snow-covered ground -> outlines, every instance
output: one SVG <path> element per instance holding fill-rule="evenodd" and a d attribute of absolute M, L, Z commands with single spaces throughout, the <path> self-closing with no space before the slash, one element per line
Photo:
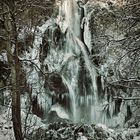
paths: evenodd
<path fill-rule="evenodd" d="M 14 138 L 13 125 L 11 120 L 12 120 L 11 112 L 11 108 L 7 109 L 6 110 L 4 106 L 3 109 L 1 106 L 0 115 L 0 140 L 15 140 Z M 22 121 L 22 130 L 24 130 L 25 126 L 25 121 L 26 123 L 26 127 L 27 127 L 26 131 L 27 133 L 31 133 L 35 130 L 40 128 L 44 128 L 45 130 L 46 125 L 42 123 L 40 118 L 35 115 L 31 114 L 28 114 L 28 116 L 26 119 L 27 114 L 24 109 L 23 111 L 22 109 L 21 113 Z"/>
<path fill-rule="evenodd" d="M 34 115 L 30 114 L 29 115 L 27 122 L 27 128 L 30 127 L 30 128 L 27 133 L 31 133 L 32 131 L 37 132 L 38 129 L 42 129 L 43 130 L 49 135 L 50 134 L 51 136 L 52 131 L 56 131 L 55 132 L 59 137 L 59 134 L 64 137 L 72 137 L 69 135 L 72 135 L 78 139 L 76 140 L 88 140 L 89 137 L 95 139 L 100 138 L 100 140 L 119 140 L 117 139 L 121 138 L 121 140 L 132 140 L 130 139 L 136 140 L 140 140 L 140 128 L 128 128 L 130 129 L 124 128 L 114 130 L 109 128 L 106 126 L 102 124 L 91 125 L 83 124 L 76 124 L 56 123 L 47 125 L 42 123 L 41 120 L 41 119 Z M 0 117 L 0 140 L 15 140 L 13 130 L 11 118 L 11 109 L 7 109 L 4 107 L 2 108 L 1 106 Z M 24 111 L 21 112 L 22 116 L 22 123 L 24 124 L 26 115 Z M 63 129 L 65 130 L 61 132 L 61 129 Z M 23 124 L 23 127 L 24 129 L 24 125 Z M 55 128 L 56 126 L 57 128 L 57 129 Z M 68 132 L 71 131 L 70 133 Z"/>

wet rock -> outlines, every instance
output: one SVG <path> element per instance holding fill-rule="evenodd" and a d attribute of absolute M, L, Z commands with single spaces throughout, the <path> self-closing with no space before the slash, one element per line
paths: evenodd
<path fill-rule="evenodd" d="M 61 36 L 62 35 L 61 30 L 58 24 L 56 23 L 54 23 L 54 24 L 48 27 L 44 34 L 44 38 L 43 38 L 45 43 L 46 40 L 49 44 L 49 47 L 51 44 L 51 47 L 56 47 L 59 43 Z"/>
<path fill-rule="evenodd" d="M 66 86 L 63 82 L 62 77 L 57 73 L 52 73 L 47 77 L 46 77 L 45 81 L 45 85 L 44 86 L 49 88 L 50 91 L 54 91 L 56 94 L 60 94 L 67 93 L 68 92 L 68 88 Z"/>
<path fill-rule="evenodd" d="M 55 47 L 59 46 L 60 41 L 61 37 L 61 33 L 62 35 L 60 28 L 58 24 L 54 23 L 54 24 L 48 27 L 44 34 L 44 36 L 42 40 L 42 44 L 40 45 L 40 49 L 39 58 L 40 62 L 41 62 L 43 63 L 49 52 L 51 46 L 52 47 L 57 48 Z"/>
<path fill-rule="evenodd" d="M 37 96 L 33 96 L 32 99 L 32 113 L 36 115 L 41 118 L 44 116 L 44 111 L 42 107 L 41 108 L 41 104 L 40 106 L 38 102 L 38 97 Z"/>
<path fill-rule="evenodd" d="M 49 50 L 49 46 L 48 42 L 43 39 L 42 44 L 40 47 L 39 57 L 39 61 L 43 63 L 44 61 L 47 56 Z"/>
<path fill-rule="evenodd" d="M 50 111 L 47 115 L 47 121 L 51 123 L 52 122 L 61 122 L 62 120 L 58 115 L 56 111 Z"/>
<path fill-rule="evenodd" d="M 69 92 L 68 88 L 67 87 L 63 82 L 62 77 L 57 73 L 52 73 L 48 75 L 45 79 L 45 81 L 44 86 L 47 91 L 48 89 L 48 92 L 52 99 L 52 105 L 55 105 L 57 103 L 61 105 L 65 108 L 67 108 L 67 110 L 71 111 L 70 99 Z"/>

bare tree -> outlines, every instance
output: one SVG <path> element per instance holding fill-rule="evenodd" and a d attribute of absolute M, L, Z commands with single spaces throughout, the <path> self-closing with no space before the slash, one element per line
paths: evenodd
<path fill-rule="evenodd" d="M 7 54 L 8 62 L 10 66 L 11 72 L 10 79 L 11 83 L 11 87 L 10 87 L 12 95 L 12 117 L 14 132 L 16 140 L 20 140 L 24 139 L 23 136 L 22 132 L 21 119 L 21 104 L 20 99 L 22 82 L 21 77 L 22 72 L 21 67 L 21 62 L 19 59 L 20 51 L 24 48 L 19 44 L 19 40 L 18 36 L 20 28 L 26 26 L 30 28 L 37 26 L 42 19 L 46 18 L 46 20 L 50 17 L 53 11 L 53 9 L 54 1 L 46 1 L 42 0 L 42 1 L 37 0 L 30 1 L 32 0 L 20 0 L 22 1 L 16 0 L 2 0 L 4 1 L 0 1 L 0 24 L 2 25 L 0 31 L 2 31 L 0 35 L 0 40 L 2 43 L 2 48 L 0 48 L 0 52 L 2 50 L 6 50 Z M 47 14 L 43 14 L 46 13 L 47 11 Z"/>

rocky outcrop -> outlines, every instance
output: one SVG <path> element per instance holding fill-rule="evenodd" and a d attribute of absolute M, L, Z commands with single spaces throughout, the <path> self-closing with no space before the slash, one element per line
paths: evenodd
<path fill-rule="evenodd" d="M 48 27 L 44 34 L 43 41 L 42 39 L 42 44 L 40 46 L 40 51 L 39 56 L 40 62 L 41 62 L 43 63 L 45 59 L 46 58 L 48 53 L 49 53 L 50 47 L 52 47 L 56 48 L 60 46 L 60 43 L 62 38 L 62 34 L 60 28 L 58 24 L 54 23 L 54 24 Z"/>
<path fill-rule="evenodd" d="M 44 87 L 51 92 L 48 92 L 51 94 L 52 100 L 52 104 L 58 103 L 64 106 L 64 107 L 69 109 L 70 107 L 70 98 L 68 92 L 69 94 L 68 88 L 63 82 L 62 77 L 57 73 L 52 73 L 48 75 L 45 79 Z"/>
<path fill-rule="evenodd" d="M 45 86 L 44 84 L 45 88 L 47 85 L 50 91 L 54 91 L 56 95 L 57 94 L 63 94 L 68 92 L 68 88 L 66 86 L 63 82 L 62 77 L 57 73 L 52 73 L 47 76 L 49 77 L 46 77 L 45 82 Z"/>
<path fill-rule="evenodd" d="M 118 132 L 116 132 L 112 129 L 110 129 L 103 125 L 99 124 L 95 125 L 81 124 L 75 124 L 69 123 L 63 122 L 65 123 L 59 122 L 54 122 L 56 123 L 51 123 L 49 124 L 47 129 L 45 129 L 45 130 L 41 128 L 35 131 L 31 138 L 29 139 L 39 140 L 43 140 L 41 139 L 48 140 L 52 139 L 55 140 L 91 140 L 130 140 L 134 138 L 134 137 L 139 135 L 139 131 L 138 129 L 134 131 L 132 130 L 127 131 L 123 132 L 123 130 L 121 130 Z"/>

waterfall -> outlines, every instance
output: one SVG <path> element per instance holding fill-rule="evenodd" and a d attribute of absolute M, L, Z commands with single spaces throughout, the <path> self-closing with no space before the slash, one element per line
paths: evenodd
<path fill-rule="evenodd" d="M 78 56 L 77 57 L 79 60 L 75 60 L 76 63 L 77 61 L 77 66 L 73 66 L 75 65 L 74 62 L 68 64 L 68 69 L 71 74 L 72 77 L 65 77 L 67 76 L 63 75 L 63 80 L 68 87 L 71 100 L 71 102 L 73 113 L 73 120 L 76 121 L 92 121 L 93 115 L 91 114 L 97 114 L 95 113 L 91 113 L 93 109 L 91 109 L 95 106 L 97 106 L 98 100 L 97 92 L 96 77 L 96 71 L 95 67 L 91 62 L 89 58 L 88 53 L 86 49 L 87 46 L 86 46 L 85 42 L 81 42 L 84 41 L 81 37 L 83 32 L 81 32 L 81 19 L 84 17 L 81 17 L 81 10 L 78 6 L 76 1 L 75 0 L 69 1 L 70 0 L 65 0 L 61 8 L 61 12 L 66 14 L 62 14 L 65 15 L 64 20 L 60 25 L 62 30 L 65 28 L 67 28 L 66 42 L 66 47 L 65 49 L 67 53 L 74 53 Z M 83 84 L 83 93 L 79 93 L 80 91 L 78 86 L 79 82 L 78 75 L 79 75 L 80 67 L 78 66 L 80 61 L 80 57 L 82 57 L 84 60 L 84 68 L 85 66 L 87 70 L 89 75 L 89 79 L 91 79 L 91 85 L 89 82 L 89 87 L 84 87 L 86 86 L 85 83 L 81 83 Z M 84 117 L 82 106 L 84 106 L 83 109 L 84 107 L 84 113 L 88 113 L 89 114 L 87 118 Z M 85 110 L 88 109 L 89 111 L 90 112 L 86 112 Z M 86 88 L 90 88 L 91 89 L 90 91 Z M 84 96 L 82 95 L 80 94 L 84 94 Z M 87 41 L 86 43 L 89 41 L 85 40 Z M 58 15 L 61 16 L 63 15 Z M 62 24 L 63 22 L 63 26 Z"/>
<path fill-rule="evenodd" d="M 99 92 L 97 86 L 97 69 L 93 63 L 90 59 L 90 54 L 91 49 L 95 49 L 91 45 L 91 37 L 89 29 L 88 17 L 81 17 L 81 9 L 78 5 L 76 0 L 64 0 L 62 4 L 59 7 L 59 14 L 57 19 L 53 19 L 46 22 L 45 24 L 38 28 L 40 34 L 37 33 L 34 43 L 34 47 L 30 50 L 30 54 L 24 55 L 25 59 L 31 59 L 41 69 L 41 65 L 47 66 L 47 71 L 43 69 L 42 70 L 45 74 L 45 78 L 39 76 L 38 72 L 35 68 L 29 73 L 29 69 L 25 68 L 28 74 L 28 81 L 33 87 L 33 95 L 39 94 L 39 104 L 45 108 L 49 108 L 46 113 L 45 118 L 48 112 L 55 111 L 60 118 L 64 118 L 72 120 L 74 122 L 99 123 L 110 124 L 108 125 L 116 124 L 116 117 L 114 120 L 111 106 L 114 106 L 113 103 L 110 106 L 111 119 L 108 119 L 106 115 L 103 111 L 103 107 L 108 105 L 105 98 L 101 100 L 103 101 L 99 101 Z M 43 45 L 43 39 L 48 48 L 44 58 L 40 63 L 39 59 L 39 55 L 38 53 L 42 43 Z"/>
<path fill-rule="evenodd" d="M 60 16 L 64 16 L 64 20 L 62 24 L 61 28 L 65 28 L 64 29 L 68 28 L 72 31 L 74 35 L 78 37 L 79 35 L 80 37 L 80 26 L 79 26 L 81 21 L 80 20 L 80 12 L 78 8 L 78 6 L 75 0 L 65 0 L 62 5 L 63 6 L 59 8 L 62 10 L 60 10 L 61 12 L 59 16 L 62 17 Z"/>

